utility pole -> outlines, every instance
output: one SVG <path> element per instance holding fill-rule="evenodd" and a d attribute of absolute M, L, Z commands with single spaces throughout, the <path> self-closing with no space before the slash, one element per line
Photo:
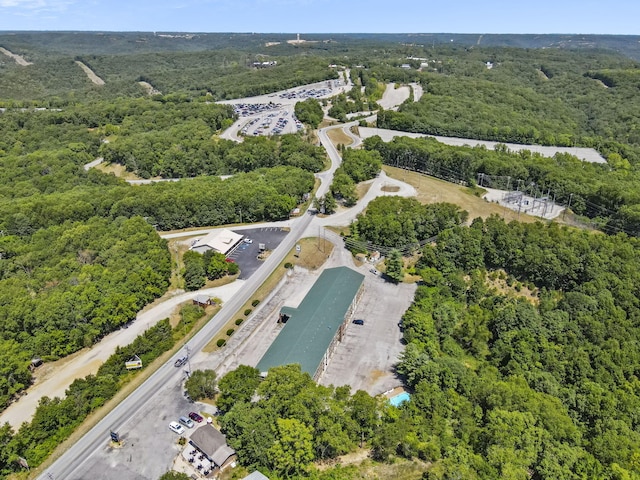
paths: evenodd
<path fill-rule="evenodd" d="M 187 373 L 187 377 L 189 377 L 191 373 L 190 358 L 190 349 L 188 345 L 189 344 L 185 344 L 185 348 L 187 353 L 187 362 L 188 368 Z"/>
<path fill-rule="evenodd" d="M 572 195 L 574 195 L 571 193 L 569 198 L 568 205 L 564 210 L 563 213 L 563 220 L 564 220 L 566 213 L 567 210 L 570 209 L 572 199 Z"/>

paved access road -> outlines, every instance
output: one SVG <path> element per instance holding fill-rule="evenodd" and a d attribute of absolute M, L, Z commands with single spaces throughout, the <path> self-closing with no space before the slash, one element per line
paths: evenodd
<path fill-rule="evenodd" d="M 165 390 L 172 385 L 179 385 L 183 375 L 182 369 L 176 369 L 173 365 L 174 361 L 185 353 L 181 350 L 129 396 L 110 412 L 92 429 L 73 445 L 38 478 L 42 480 L 60 479 L 71 480 L 83 480 L 90 474 L 85 465 L 93 454 L 104 447 L 109 442 L 109 432 L 130 425 L 133 418 L 144 418 L 155 413 L 152 407 L 154 396 L 159 392 Z M 219 313 L 188 343 L 192 352 L 200 351 L 217 332 L 225 325 L 275 269 L 303 235 L 315 217 L 308 211 L 299 218 L 287 221 L 290 232 L 250 279 L 245 281 L 243 287 L 234 297 L 224 304 Z M 339 166 L 341 159 L 337 151 L 326 135 L 326 130 L 320 132 L 321 138 L 331 160 L 332 164 L 329 170 L 318 175 L 322 182 L 317 195 L 324 195 L 328 189 L 333 177 L 333 173 Z M 158 424 L 159 429 L 165 429 L 167 422 L 162 416 Z M 118 475 L 99 477 L 97 472 L 95 478 L 118 478 Z M 201 232 L 184 232 L 190 236 Z M 176 233 L 175 237 L 182 236 Z M 257 227 L 253 225 L 246 228 Z"/>
<path fill-rule="evenodd" d="M 108 442 L 110 429 L 117 430 L 128 423 L 132 417 L 143 418 L 154 413 L 149 410 L 150 401 L 156 393 L 171 384 L 179 384 L 183 374 L 182 370 L 173 366 L 174 361 L 185 353 L 180 351 L 128 397 L 108 414 L 78 442 L 71 447 L 39 478 L 43 480 L 49 480 L 51 475 L 55 479 L 81 480 L 85 476 L 79 473 L 83 464 L 92 454 Z M 244 283 L 243 287 L 220 311 L 189 343 L 191 351 L 200 351 L 217 331 L 222 328 L 252 295 L 290 251 L 312 221 L 313 216 L 308 213 L 293 222 L 290 233 L 251 278 Z"/>
<path fill-rule="evenodd" d="M 94 427 L 37 478 L 44 480 L 77 480 L 89 478 L 96 480 L 119 478 L 156 478 L 168 468 L 172 455 L 167 455 L 167 442 L 173 441 L 167 426 L 178 411 L 184 411 L 188 406 L 180 396 L 180 389 L 184 373 L 181 368 L 175 368 L 172 363 L 185 352 L 180 351 L 156 372 L 133 393 L 110 412 Z M 199 352 L 216 333 L 224 326 L 274 270 L 305 233 L 317 234 L 317 228 L 325 222 L 330 223 L 331 217 L 314 222 L 315 227 L 310 228 L 315 217 L 309 211 L 298 218 L 282 222 L 282 226 L 290 226 L 290 232 L 252 277 L 246 280 L 239 292 L 225 304 L 218 314 L 189 342 L 191 352 Z M 317 192 L 319 196 L 326 194 L 335 172 L 341 161 L 339 154 L 326 135 L 327 128 L 319 132 L 322 145 L 326 148 L 332 164 L 330 169 L 317 175 L 322 182 Z M 110 429 L 127 433 L 131 450 L 116 452 L 107 450 Z M 373 198 L 381 193 L 379 188 L 373 188 L 358 206 L 333 219 L 348 222 Z M 175 234 L 167 234 L 166 237 L 190 236 L 206 233 L 209 229 L 198 232 L 193 231 Z M 143 422 L 149 430 L 146 439 L 135 426 Z M 375 180 L 378 185 L 393 181 L 382 176 Z M 243 228 L 256 228 L 255 224 Z M 162 400 L 168 398 L 169 406 Z M 343 128 L 339 125 L 331 128 Z"/>

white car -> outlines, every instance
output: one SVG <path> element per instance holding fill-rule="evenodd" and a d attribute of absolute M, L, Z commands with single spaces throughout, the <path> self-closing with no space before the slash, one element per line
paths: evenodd
<path fill-rule="evenodd" d="M 248 244 L 252 244 L 253 242 L 253 240 L 248 238 L 246 238 L 245 237 L 244 242 Z"/>
<path fill-rule="evenodd" d="M 184 427 L 177 422 L 176 421 L 172 421 L 169 425 L 170 430 L 180 435 L 184 434 L 185 430 Z"/>

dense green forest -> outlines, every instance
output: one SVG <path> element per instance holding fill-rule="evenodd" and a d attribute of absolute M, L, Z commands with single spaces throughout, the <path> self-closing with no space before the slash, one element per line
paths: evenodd
<path fill-rule="evenodd" d="M 3 408 L 12 396 L 30 384 L 31 375 L 27 367 L 32 357 L 38 356 L 46 360 L 60 358 L 92 344 L 103 336 L 135 319 L 136 314 L 146 303 L 163 294 L 168 285 L 170 259 L 164 240 L 160 239 L 151 226 L 140 217 L 113 220 L 94 217 L 82 222 L 66 222 L 41 228 L 29 235 L 4 234 L 0 239 L 0 336 L 1 349 L 0 404 Z"/>
<path fill-rule="evenodd" d="M 426 246 L 418 266 L 425 284 L 419 288 L 414 304 L 402 319 L 408 345 L 398 370 L 416 392 L 404 415 L 421 442 L 414 445 L 413 455 L 428 454 L 437 460 L 428 478 L 449 478 L 456 474 L 465 478 L 636 478 L 640 473 L 640 381 L 638 265 L 640 243 L 627 235 L 603 236 L 552 225 L 509 223 L 493 217 L 485 221 L 476 218 L 470 227 L 456 227 L 439 234 L 436 246 Z M 504 270 L 513 294 L 501 294 L 490 282 Z M 523 283 L 539 293 L 532 299 L 518 293 Z"/>
<path fill-rule="evenodd" d="M 312 462 L 335 457 L 353 450 L 361 442 L 372 440 L 382 409 L 380 402 L 363 391 L 357 391 L 352 396 L 349 387 L 325 387 L 317 385 L 308 373 L 302 373 L 298 364 L 271 368 L 265 380 L 261 382 L 258 369 L 241 366 L 221 379 L 219 384 L 220 396 L 219 406 L 224 412 L 220 419 L 222 429 L 244 465 L 269 469 L 274 475 L 269 478 L 295 478 L 312 476 L 315 469 Z"/>
<path fill-rule="evenodd" d="M 283 165 L 297 167 L 313 172 L 319 172 L 324 166 L 326 154 L 322 148 L 311 145 L 299 135 L 287 134 L 272 140 L 263 136 L 246 138 L 241 144 L 229 140 L 211 139 L 214 131 L 199 118 L 194 119 L 163 127 L 136 124 L 132 129 L 129 122 L 118 129 L 117 138 L 101 146 L 100 153 L 106 162 L 123 164 L 128 170 L 144 178 L 155 177 L 171 178 L 192 177 L 204 175 L 226 175 L 252 171 L 259 168 Z"/>
<path fill-rule="evenodd" d="M 468 217 L 468 213 L 449 203 L 440 203 L 423 205 L 415 199 L 395 196 L 384 196 L 377 198 L 370 202 L 365 212 L 358 215 L 357 219 L 351 225 L 348 244 L 358 245 L 359 242 L 367 242 L 373 247 L 368 250 L 377 250 L 385 252 L 393 248 L 401 249 L 408 254 L 419 247 L 420 243 L 432 238 L 442 231 L 465 222 Z"/>
<path fill-rule="evenodd" d="M 470 49 L 465 51 L 443 52 L 437 56 L 429 55 L 427 62 L 430 66 L 419 76 L 425 92 L 419 102 L 405 102 L 397 112 L 387 110 L 378 116 L 378 127 L 433 134 L 519 143 L 570 146 L 578 145 L 596 148 L 605 154 L 616 152 L 622 154 L 635 164 L 640 160 L 639 102 L 638 91 L 640 64 L 623 57 L 595 51 L 553 51 L 498 49 Z M 493 68 L 487 68 L 485 62 L 490 62 Z"/>

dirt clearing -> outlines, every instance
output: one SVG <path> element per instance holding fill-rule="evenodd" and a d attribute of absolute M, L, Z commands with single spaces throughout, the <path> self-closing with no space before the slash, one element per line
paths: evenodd
<path fill-rule="evenodd" d="M 137 83 L 142 86 L 146 91 L 149 96 L 156 95 L 162 95 L 161 91 L 157 90 L 154 86 L 149 83 L 145 81 L 141 81 Z"/>
<path fill-rule="evenodd" d="M 27 61 L 21 56 L 13 53 L 6 49 L 2 47 L 0 47 L 0 52 L 13 59 L 18 65 L 25 66 L 31 65 L 33 63 Z"/>
<path fill-rule="evenodd" d="M 141 180 L 141 177 L 139 177 L 133 173 L 127 170 L 125 166 L 120 164 L 114 163 L 101 163 L 93 167 L 107 174 L 112 173 L 117 177 L 127 180 Z"/>
<path fill-rule="evenodd" d="M 392 109 L 397 109 L 397 107 L 410 97 L 410 88 L 407 86 L 402 86 L 395 88 L 395 83 L 389 83 L 386 87 L 385 91 L 382 98 L 378 103 L 381 107 L 387 110 Z"/>
<path fill-rule="evenodd" d="M 94 73 L 87 65 L 80 61 L 75 61 L 75 63 L 81 67 L 89 79 L 95 84 L 101 86 L 105 84 L 104 80 L 103 80 Z"/>

